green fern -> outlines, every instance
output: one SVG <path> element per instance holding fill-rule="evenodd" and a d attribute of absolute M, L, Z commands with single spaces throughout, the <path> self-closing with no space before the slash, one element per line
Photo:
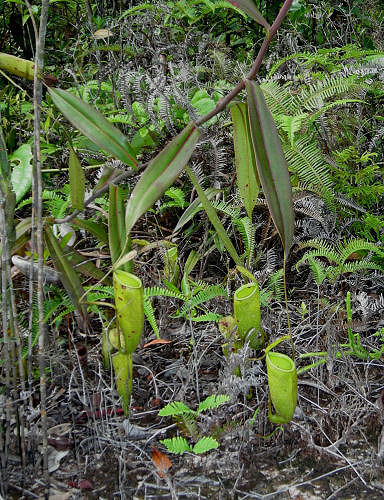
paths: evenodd
<path fill-rule="evenodd" d="M 379 262 L 371 262 L 372 254 L 379 258 L 384 258 L 384 252 L 377 244 L 361 239 L 356 239 L 352 238 L 333 245 L 326 241 L 319 239 L 314 239 L 299 245 L 302 248 L 314 247 L 316 249 L 306 252 L 296 265 L 297 269 L 307 261 L 316 283 L 321 284 L 327 277 L 332 282 L 336 281 L 339 276 L 346 273 L 354 273 L 366 270 L 373 270 L 384 271 L 384 266 Z M 369 252 L 366 257 L 356 261 L 351 262 L 346 260 L 353 254 L 365 254 Z M 326 266 L 318 258 L 326 259 L 335 265 Z"/>
<path fill-rule="evenodd" d="M 338 95 L 347 93 L 356 92 L 364 88 L 364 84 L 357 84 L 355 75 L 350 77 L 330 75 L 326 75 L 323 79 L 309 85 L 307 89 L 303 90 L 300 96 L 301 106 L 309 111 L 321 109 L 324 105 L 324 101 L 325 101 Z"/>
<path fill-rule="evenodd" d="M 309 136 L 305 135 L 296 141 L 293 145 L 286 143 L 283 144 L 283 148 L 287 162 L 291 170 L 296 173 L 300 181 L 309 184 L 311 188 L 327 201 L 331 206 L 333 203 L 333 192 L 332 188 L 333 182 L 329 172 L 329 167 L 316 143 Z"/>
<path fill-rule="evenodd" d="M 245 252 L 246 262 L 248 267 L 252 267 L 252 263 L 254 258 L 255 250 L 255 235 L 253 225 L 251 219 L 248 217 L 244 217 L 240 218 L 237 218 L 233 221 L 237 228 L 242 238 L 242 241 L 245 247 Z"/>
<path fill-rule="evenodd" d="M 215 409 L 229 401 L 229 396 L 223 395 L 212 395 L 207 397 L 204 401 L 200 402 L 196 411 L 191 409 L 183 403 L 175 401 L 168 404 L 158 412 L 158 416 L 172 416 L 183 428 L 195 440 L 199 438 L 197 424 L 196 422 L 198 417 L 202 412 Z M 193 446 L 189 445 L 185 438 L 180 436 L 169 439 L 165 439 L 161 441 L 171 453 L 180 454 L 189 451 L 198 454 L 204 453 L 219 446 L 218 441 L 210 436 L 201 437 Z"/>
<path fill-rule="evenodd" d="M 173 201 L 167 201 L 161 204 L 159 211 L 162 212 L 168 208 L 174 207 L 183 209 L 185 208 L 187 204 L 185 200 L 185 195 L 183 191 L 179 188 L 173 187 L 174 186 L 171 187 L 165 191 L 164 195 L 171 199 Z"/>
<path fill-rule="evenodd" d="M 172 289 L 159 287 L 160 286 L 155 286 L 153 287 L 148 287 L 144 289 L 144 299 L 147 300 L 152 297 L 157 296 L 165 296 L 179 299 L 184 301 L 187 300 L 186 296 L 180 292 L 174 285 Z"/>
<path fill-rule="evenodd" d="M 156 321 L 154 308 L 150 300 L 148 299 L 143 302 L 144 313 L 146 317 L 157 338 L 160 338 L 160 334 L 158 326 Z"/>
<path fill-rule="evenodd" d="M 205 453 L 213 449 L 214 449 L 218 448 L 219 444 L 217 440 L 212 437 L 208 436 L 205 436 L 200 439 L 192 448 L 192 452 L 196 454 L 200 454 Z"/>
<path fill-rule="evenodd" d="M 166 447 L 170 453 L 176 454 L 180 454 L 180 455 L 187 451 L 192 451 L 192 449 L 185 438 L 180 436 L 177 437 L 175 437 L 166 439 L 159 441 Z"/>
<path fill-rule="evenodd" d="M 199 414 L 204 411 L 209 410 L 215 409 L 224 404 L 230 400 L 230 397 L 226 395 L 212 395 L 207 397 L 204 401 L 200 402 L 200 403 L 197 409 L 197 414 Z"/>
<path fill-rule="evenodd" d="M 187 414 L 191 414 L 196 415 L 196 412 L 183 403 L 181 402 L 176 401 L 169 403 L 163 408 L 159 411 L 158 415 L 161 416 L 171 416 L 173 417 Z"/>
<path fill-rule="evenodd" d="M 201 304 L 219 296 L 223 296 L 228 297 L 226 289 L 224 286 L 216 285 L 208 285 L 205 290 L 198 293 L 194 296 L 187 302 L 183 305 L 180 311 L 180 315 L 185 316 L 188 312 L 193 310 Z"/>

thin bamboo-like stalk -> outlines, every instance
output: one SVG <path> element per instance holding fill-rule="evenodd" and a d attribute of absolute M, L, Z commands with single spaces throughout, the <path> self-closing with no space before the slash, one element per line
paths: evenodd
<path fill-rule="evenodd" d="M 0 481 L 1 494 L 5 499 L 7 491 L 7 474 L 8 450 L 10 439 L 11 404 L 10 389 L 11 370 L 10 355 L 10 350 L 8 330 L 7 297 L 7 286 L 6 263 L 7 254 L 6 250 L 7 244 L 7 239 L 5 215 L 4 211 L 5 199 L 0 186 L 0 228 L 2 228 L 0 237 L 2 249 L 1 256 L 1 284 L 2 326 L 4 350 L 5 392 L 5 418 L 2 416 L 4 424 L 0 426 Z"/>
<path fill-rule="evenodd" d="M 39 78 L 38 72 L 38 68 L 43 68 L 44 64 L 44 57 L 46 30 L 48 17 L 49 0 L 42 0 L 41 7 L 41 11 L 38 35 L 36 41 L 34 84 L 33 100 L 34 108 L 34 147 L 33 180 L 32 190 L 33 198 L 33 207 L 35 219 L 35 233 L 37 244 L 38 267 L 37 284 L 37 291 L 39 335 L 38 349 L 39 355 L 40 387 L 40 405 L 42 433 L 43 473 L 45 481 L 46 493 L 49 497 L 48 451 L 47 426 L 46 403 L 46 386 L 45 363 L 46 335 L 44 319 L 43 294 L 43 277 L 44 245 L 42 211 L 42 189 L 40 133 L 42 90 L 42 82 Z M 27 6 L 31 16 L 33 18 L 31 6 L 28 0 L 24 0 Z M 33 295 L 29 298 L 32 300 Z"/>

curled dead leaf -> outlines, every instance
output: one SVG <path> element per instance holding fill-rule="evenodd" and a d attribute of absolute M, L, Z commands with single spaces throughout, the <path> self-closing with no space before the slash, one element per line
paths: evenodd
<path fill-rule="evenodd" d="M 152 461 L 155 466 L 156 469 L 158 474 L 161 478 L 164 478 L 168 470 L 172 465 L 172 463 L 167 456 L 158 450 L 154 447 L 152 447 Z"/>

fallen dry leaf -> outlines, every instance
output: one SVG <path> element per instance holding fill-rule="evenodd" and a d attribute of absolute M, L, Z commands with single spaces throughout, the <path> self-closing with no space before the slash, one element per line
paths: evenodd
<path fill-rule="evenodd" d="M 167 471 L 172 465 L 172 464 L 168 457 L 154 447 L 151 448 L 153 449 L 152 456 L 152 460 L 157 470 L 158 474 L 161 478 L 164 478 Z"/>
<path fill-rule="evenodd" d="M 161 344 L 168 344 L 173 342 L 171 340 L 159 339 L 155 339 L 147 343 L 143 346 L 144 348 L 152 345 Z"/>

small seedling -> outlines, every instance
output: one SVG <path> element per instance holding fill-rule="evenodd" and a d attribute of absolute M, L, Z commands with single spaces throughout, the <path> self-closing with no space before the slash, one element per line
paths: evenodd
<path fill-rule="evenodd" d="M 199 404 L 197 410 L 193 410 L 183 403 L 175 401 L 170 403 L 159 411 L 159 416 L 172 416 L 193 439 L 197 440 L 194 445 L 189 444 L 185 438 L 180 436 L 162 440 L 161 443 L 165 445 L 170 453 L 181 454 L 187 451 L 197 454 L 201 454 L 216 448 L 220 445 L 217 440 L 210 436 L 206 436 L 199 438 L 199 434 L 197 428 L 197 417 L 204 411 L 214 409 L 226 403 L 230 398 L 225 395 L 211 395 Z"/>

